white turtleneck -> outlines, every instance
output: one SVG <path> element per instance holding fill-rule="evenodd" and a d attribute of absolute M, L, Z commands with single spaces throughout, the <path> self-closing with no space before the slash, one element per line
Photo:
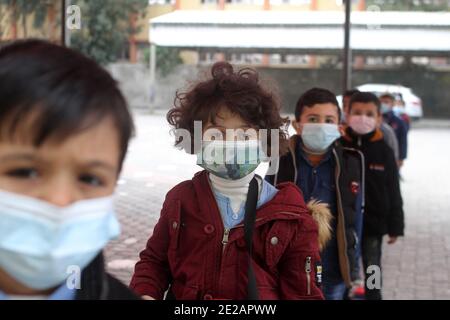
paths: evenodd
<path fill-rule="evenodd" d="M 209 174 L 209 178 L 211 182 L 213 189 L 217 192 L 225 196 L 230 199 L 230 206 L 234 213 L 237 213 L 246 200 L 250 182 L 255 175 L 255 173 L 253 172 L 248 175 L 240 179 L 236 180 L 230 180 L 218 177 L 212 174 Z M 261 183 L 260 179 L 256 179 L 258 180 L 259 190 L 261 187 Z"/>

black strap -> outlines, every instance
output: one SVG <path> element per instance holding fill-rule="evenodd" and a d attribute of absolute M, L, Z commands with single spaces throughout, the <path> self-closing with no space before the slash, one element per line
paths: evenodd
<path fill-rule="evenodd" d="M 258 183 L 255 177 L 250 181 L 245 207 L 244 228 L 245 236 L 245 240 L 248 253 L 248 291 L 247 296 L 248 300 L 258 300 L 258 292 L 255 274 L 252 265 L 252 248 L 253 232 L 255 224 L 256 216 L 256 211 L 258 195 Z"/>

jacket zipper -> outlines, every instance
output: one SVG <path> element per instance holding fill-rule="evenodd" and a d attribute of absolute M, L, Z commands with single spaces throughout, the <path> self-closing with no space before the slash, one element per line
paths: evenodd
<path fill-rule="evenodd" d="M 222 239 L 222 252 L 220 265 L 219 274 L 219 287 L 220 289 L 221 277 L 221 271 L 222 273 L 224 259 L 223 258 L 227 245 L 229 242 L 229 237 L 232 229 L 236 229 L 240 227 L 244 227 L 244 223 L 242 223 L 232 228 L 224 228 L 224 231 Z M 279 212 L 285 214 L 296 215 L 296 214 L 289 212 Z M 255 223 L 262 220 L 262 218 L 256 218 Z"/>
<path fill-rule="evenodd" d="M 307 256 L 306 259 L 305 265 L 305 269 L 307 284 L 307 294 L 308 296 L 311 295 L 311 256 Z"/>
<path fill-rule="evenodd" d="M 344 282 L 349 284 L 351 281 L 351 272 L 350 268 L 348 255 L 347 250 L 348 246 L 347 241 L 345 234 L 345 219 L 344 212 L 342 204 L 341 192 L 340 185 L 341 169 L 338 157 L 334 150 L 334 154 L 336 158 L 336 178 L 337 204 L 338 216 L 340 216 L 340 220 L 337 225 L 337 229 L 339 227 L 344 228 L 342 240 L 343 240 L 344 253 L 346 261 L 345 262 L 346 270 L 346 275 L 343 274 Z M 342 274 L 345 270 L 341 270 Z"/>
<path fill-rule="evenodd" d="M 227 245 L 229 240 L 229 236 L 231 229 L 224 229 L 224 233 L 222 241 L 223 249 L 222 248 L 222 253 L 224 253 L 226 246 Z"/>

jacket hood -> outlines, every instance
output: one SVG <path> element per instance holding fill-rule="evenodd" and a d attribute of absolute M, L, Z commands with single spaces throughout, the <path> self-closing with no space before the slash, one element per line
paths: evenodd
<path fill-rule="evenodd" d="M 332 229 L 330 224 L 333 217 L 329 209 L 328 204 L 315 200 L 311 200 L 307 205 L 307 207 L 314 220 L 315 220 L 318 226 L 318 236 L 319 246 L 320 250 L 323 250 L 327 243 L 331 238 L 332 233 Z"/>

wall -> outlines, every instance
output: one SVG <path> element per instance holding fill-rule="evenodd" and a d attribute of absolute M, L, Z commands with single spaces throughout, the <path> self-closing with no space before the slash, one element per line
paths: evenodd
<path fill-rule="evenodd" d="M 450 118 L 450 89 L 450 72 L 441 72 L 417 68 L 415 69 L 369 70 L 360 70 L 354 71 L 352 80 L 354 86 L 366 83 L 385 83 L 400 84 L 412 88 L 413 92 L 421 98 L 423 102 L 425 117 Z M 337 94 L 341 94 L 341 71 L 337 69 L 297 69 L 275 68 L 257 68 L 266 85 L 273 87 L 281 95 L 284 112 L 293 112 L 297 100 L 302 93 L 310 88 L 317 86 L 328 88 Z M 200 76 L 206 76 L 209 68 L 184 65 L 179 65 L 174 72 L 165 78 L 158 77 L 155 89 L 155 98 L 153 106 L 158 109 L 166 109 L 172 105 L 176 90 L 187 86 L 189 81 L 194 81 Z"/>
<path fill-rule="evenodd" d="M 352 81 L 353 87 L 367 83 L 378 83 L 401 84 L 412 89 L 414 93 L 422 99 L 425 117 L 450 118 L 450 91 L 446 88 L 450 88 L 450 72 L 443 72 L 428 70 L 421 68 L 380 70 L 354 70 L 352 77 Z M 286 111 L 293 111 L 297 100 L 301 93 L 314 86 L 320 86 L 331 90 L 337 94 L 341 94 L 341 71 L 336 69 L 288 69 L 266 68 L 260 70 L 262 76 L 273 79 L 275 82 L 284 84 L 280 87 L 280 91 L 283 101 L 283 106 Z"/>
<path fill-rule="evenodd" d="M 145 109 L 150 107 L 150 76 L 148 68 L 143 64 L 119 63 L 115 63 L 108 66 L 107 68 L 115 79 L 119 82 L 120 87 L 130 107 L 136 109 Z"/>

